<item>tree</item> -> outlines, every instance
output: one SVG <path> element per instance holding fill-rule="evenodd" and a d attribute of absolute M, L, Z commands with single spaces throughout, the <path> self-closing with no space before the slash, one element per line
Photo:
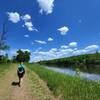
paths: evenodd
<path fill-rule="evenodd" d="M 24 55 L 23 51 L 19 50 L 18 49 L 16 58 L 17 62 L 24 62 Z"/>
<path fill-rule="evenodd" d="M 31 53 L 27 51 L 18 50 L 17 52 L 16 61 L 19 62 L 29 62 Z"/>
<path fill-rule="evenodd" d="M 24 58 L 25 62 L 29 62 L 30 58 L 30 54 L 31 56 L 30 52 L 26 51 L 24 52 L 25 60 Z"/>

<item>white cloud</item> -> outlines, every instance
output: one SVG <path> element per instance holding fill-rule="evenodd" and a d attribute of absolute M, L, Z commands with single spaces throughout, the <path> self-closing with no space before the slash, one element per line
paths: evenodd
<path fill-rule="evenodd" d="M 29 38 L 29 35 L 25 34 L 27 35 L 24 35 L 25 38 Z"/>
<path fill-rule="evenodd" d="M 83 49 L 79 50 L 74 50 L 72 55 L 78 55 L 83 54 L 87 54 L 87 51 Z"/>
<path fill-rule="evenodd" d="M 69 28 L 65 26 L 58 29 L 59 32 L 60 30 L 61 35 L 66 35 L 69 30 Z"/>
<path fill-rule="evenodd" d="M 69 42 L 69 47 L 75 47 L 73 48 L 77 47 L 77 42 L 71 42 L 70 44 Z"/>
<path fill-rule="evenodd" d="M 49 41 L 53 41 L 53 38 L 49 37 L 48 40 Z"/>
<path fill-rule="evenodd" d="M 45 44 L 46 44 L 46 41 L 36 40 L 35 41 L 36 43 Z"/>
<path fill-rule="evenodd" d="M 62 44 L 61 49 L 66 49 L 70 46 L 64 45 L 63 45 Z"/>
<path fill-rule="evenodd" d="M 53 49 L 49 50 L 50 53 L 54 53 L 57 52 L 57 48 L 51 48 Z"/>
<path fill-rule="evenodd" d="M 20 14 L 16 12 L 8 12 L 7 15 L 8 13 L 8 18 L 11 22 L 16 23 L 20 21 Z"/>
<path fill-rule="evenodd" d="M 26 21 L 30 21 L 31 20 L 31 16 L 28 14 L 26 14 L 20 18 L 22 18 L 22 20 Z"/>
<path fill-rule="evenodd" d="M 34 31 L 38 32 L 38 30 L 34 27 L 33 26 L 32 22 L 30 21 L 26 21 L 24 25 L 22 26 L 25 27 L 26 26 L 29 31 Z"/>
<path fill-rule="evenodd" d="M 22 51 L 26 51 L 31 52 L 31 50 L 27 49 L 21 49 Z"/>
<path fill-rule="evenodd" d="M 97 49 L 98 51 L 99 46 L 97 45 L 92 45 L 88 46 L 83 49 L 79 49 L 70 47 L 65 45 L 61 46 L 61 47 L 57 49 L 58 48 L 51 48 L 50 50 L 46 51 L 37 50 L 31 54 L 33 55 L 31 59 L 34 61 L 47 60 L 59 58 L 73 56 L 82 54 L 95 53 L 96 51 Z"/>
<path fill-rule="evenodd" d="M 88 46 L 84 49 L 87 50 L 95 50 L 99 48 L 99 46 L 97 45 L 92 45 Z"/>
<path fill-rule="evenodd" d="M 33 26 L 32 22 L 25 22 L 25 26 L 27 27 L 29 31 L 33 31 Z"/>
<path fill-rule="evenodd" d="M 92 45 L 88 46 L 84 49 L 88 52 L 87 53 L 91 52 L 92 53 L 96 52 L 97 49 L 98 51 L 99 46 L 97 45 Z"/>
<path fill-rule="evenodd" d="M 27 14 L 20 16 L 21 15 L 17 12 L 10 12 L 6 13 L 8 14 L 8 20 L 14 23 L 17 23 L 22 20 L 24 21 L 24 25 L 23 23 L 22 27 L 28 27 L 26 28 L 30 31 L 34 31 L 38 32 L 38 30 L 34 27 L 32 22 L 31 19 L 31 15 Z"/>
<path fill-rule="evenodd" d="M 51 14 L 53 11 L 54 4 L 54 0 L 37 0 L 38 3 L 40 8 L 40 13 L 42 14 L 44 12 L 47 14 Z"/>

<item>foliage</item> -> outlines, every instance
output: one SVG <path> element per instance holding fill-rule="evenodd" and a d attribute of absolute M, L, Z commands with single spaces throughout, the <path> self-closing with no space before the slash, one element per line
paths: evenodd
<path fill-rule="evenodd" d="M 62 74 L 52 71 L 40 66 L 41 65 L 33 64 L 29 64 L 27 65 L 28 67 L 29 68 L 38 74 L 40 77 L 42 79 L 47 83 L 48 87 L 52 90 L 55 95 L 55 96 L 59 96 L 60 100 L 99 100 L 100 98 L 100 83 L 98 83 L 91 81 L 78 78 L 80 77 L 75 77 L 69 76 Z"/>
<path fill-rule="evenodd" d="M 8 59 L 8 54 L 4 54 L 6 55 L 1 55 L 0 58 L 0 63 L 7 63 L 11 62 L 9 58 Z"/>
<path fill-rule="evenodd" d="M 0 64 L 0 77 L 4 75 L 5 71 L 10 68 L 11 64 L 12 63 L 9 63 L 5 64 Z"/>
<path fill-rule="evenodd" d="M 100 73 L 100 53 L 96 52 L 95 54 L 87 54 L 76 56 L 69 57 L 65 58 L 56 59 L 47 61 L 41 61 L 37 63 L 42 64 L 44 64 L 49 66 L 50 64 L 50 66 L 53 65 L 57 66 L 58 67 L 72 67 L 74 69 L 78 68 L 77 67 L 83 71 L 88 71 L 93 72 L 91 71 L 95 72 L 95 69 L 97 73 Z"/>
<path fill-rule="evenodd" d="M 29 62 L 30 58 L 30 54 L 31 56 L 30 52 L 26 51 L 18 50 L 17 52 L 17 56 L 13 58 L 15 59 L 12 59 L 18 62 Z"/>

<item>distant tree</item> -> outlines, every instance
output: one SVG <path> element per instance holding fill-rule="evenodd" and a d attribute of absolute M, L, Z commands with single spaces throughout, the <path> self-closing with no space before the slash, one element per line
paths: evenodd
<path fill-rule="evenodd" d="M 1 55 L 0 58 L 0 63 L 7 63 L 9 61 L 8 54 L 4 54 L 6 55 Z"/>
<path fill-rule="evenodd" d="M 18 50 L 17 52 L 16 61 L 19 62 L 29 62 L 30 58 L 30 52 L 26 51 Z"/>
<path fill-rule="evenodd" d="M 31 56 L 30 52 L 26 51 L 24 52 L 24 56 L 25 60 L 24 58 L 25 62 L 29 62 L 30 58 L 30 54 Z"/>
<path fill-rule="evenodd" d="M 24 55 L 23 51 L 19 50 L 18 49 L 16 58 L 17 62 L 24 62 Z"/>

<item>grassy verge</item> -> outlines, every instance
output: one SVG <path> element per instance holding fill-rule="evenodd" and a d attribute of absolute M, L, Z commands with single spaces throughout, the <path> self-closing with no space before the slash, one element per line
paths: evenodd
<path fill-rule="evenodd" d="M 78 78 L 80 77 L 75 77 L 67 76 L 63 74 L 60 74 L 56 72 L 48 70 L 49 69 L 44 68 L 39 65 L 31 64 L 29 64 L 28 67 L 40 76 L 40 78 L 44 80 L 47 84 L 50 89 L 51 90 L 52 90 L 55 96 L 59 96 L 61 99 L 62 100 L 100 100 L 100 84 L 95 82 L 82 79 Z"/>
<path fill-rule="evenodd" d="M 11 64 L 9 63 L 5 64 L 0 64 L 0 77 L 4 75 L 5 72 L 9 69 Z"/>

